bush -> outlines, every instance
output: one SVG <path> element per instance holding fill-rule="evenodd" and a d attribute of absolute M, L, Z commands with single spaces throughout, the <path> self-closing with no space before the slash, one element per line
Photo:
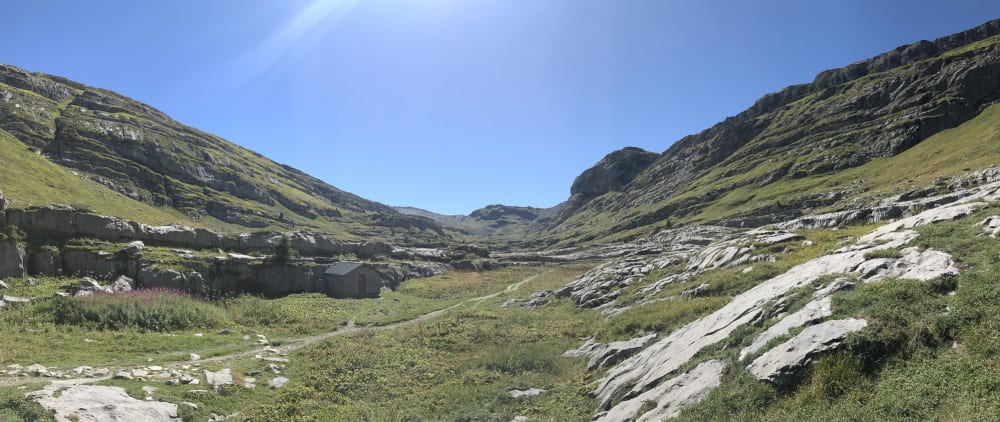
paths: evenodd
<path fill-rule="evenodd" d="M 902 252 L 897 248 L 890 248 L 888 249 L 882 249 L 870 251 L 865 253 L 863 257 L 867 260 L 874 259 L 897 259 L 902 258 Z"/>
<path fill-rule="evenodd" d="M 0 390 L 0 420 L 5 421 L 50 421 L 54 420 L 54 416 L 37 403 L 25 398 L 23 392 L 10 390 Z"/>
<path fill-rule="evenodd" d="M 285 265 L 289 263 L 296 252 L 291 247 L 289 238 L 283 235 L 278 240 L 271 248 L 272 255 L 270 260 L 273 264 L 280 265 Z"/>
<path fill-rule="evenodd" d="M 89 296 L 65 298 L 56 298 L 52 304 L 55 321 L 59 324 L 76 325 L 90 329 L 103 330 L 112 330 L 135 329 L 154 331 L 180 330 L 191 328 L 207 328 L 220 326 L 225 319 L 221 309 L 203 301 L 191 297 L 183 292 L 167 289 L 143 289 L 113 294 L 100 293 Z"/>

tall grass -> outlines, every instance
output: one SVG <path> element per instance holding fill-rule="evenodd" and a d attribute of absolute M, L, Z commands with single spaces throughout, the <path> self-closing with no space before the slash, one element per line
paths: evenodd
<path fill-rule="evenodd" d="M 75 325 L 97 330 L 113 330 L 136 329 L 150 331 L 182 330 L 192 328 L 208 328 L 220 326 L 227 319 L 224 310 L 220 308 L 176 290 L 158 288 L 156 289 L 144 289 L 112 294 L 100 293 L 88 296 L 64 298 L 56 298 L 53 303 L 53 314 L 57 324 Z"/>

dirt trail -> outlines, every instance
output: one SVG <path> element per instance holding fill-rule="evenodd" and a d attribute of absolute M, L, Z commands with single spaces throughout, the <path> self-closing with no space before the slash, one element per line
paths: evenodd
<path fill-rule="evenodd" d="M 434 311 L 406 320 L 379 326 L 355 326 L 353 320 L 343 327 L 333 331 L 295 339 L 283 340 L 282 345 L 277 347 L 270 347 L 284 354 L 296 350 L 314 343 L 328 339 L 335 336 L 352 334 L 360 332 L 390 330 L 410 325 L 439 317 L 467 304 L 473 303 L 477 306 L 485 301 L 517 290 L 525 284 L 534 280 L 542 274 L 536 274 L 508 286 L 503 290 L 491 294 L 465 300 L 449 307 Z M 217 362 L 252 356 L 262 353 L 266 347 L 203 359 L 198 362 Z M 177 366 L 182 365 L 178 362 Z"/>
<path fill-rule="evenodd" d="M 200 359 L 197 363 L 211 363 L 226 362 L 237 359 L 253 357 L 257 355 L 276 355 L 266 349 L 276 350 L 281 355 L 336 336 L 352 334 L 361 332 L 390 330 L 414 324 L 439 317 L 467 304 L 473 303 L 477 306 L 485 301 L 517 290 L 525 284 L 537 279 L 541 274 L 536 274 L 520 281 L 509 285 L 504 289 L 494 293 L 465 300 L 449 307 L 426 313 L 410 319 L 379 326 L 356 326 L 353 320 L 340 329 L 315 335 L 298 338 L 282 340 L 282 345 L 277 347 L 263 346 L 248 350 Z M 30 384 L 49 383 L 57 380 L 50 378 L 22 377 L 13 378 L 0 378 L 0 386 L 6 387 Z M 95 378 L 58 379 L 59 383 L 76 385 L 81 384 L 87 384 L 108 379 L 110 376 Z M 166 368 L 174 369 L 193 363 L 184 361 L 164 364 Z M 127 370 L 133 367 L 120 367 L 111 371 Z M 194 350 L 190 353 L 204 352 L 207 350 Z"/>

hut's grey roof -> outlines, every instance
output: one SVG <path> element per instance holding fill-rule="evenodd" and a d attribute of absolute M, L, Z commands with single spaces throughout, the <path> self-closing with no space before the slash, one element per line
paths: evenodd
<path fill-rule="evenodd" d="M 323 274 L 342 276 L 347 274 L 353 271 L 364 264 L 361 262 L 339 262 L 329 267 Z"/>

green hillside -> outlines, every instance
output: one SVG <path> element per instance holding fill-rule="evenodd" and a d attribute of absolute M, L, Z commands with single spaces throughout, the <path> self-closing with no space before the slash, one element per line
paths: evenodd
<path fill-rule="evenodd" d="M 563 245 L 617 239 L 647 233 L 670 224 L 749 222 L 752 226 L 787 220 L 811 212 L 842 209 L 858 200 L 869 201 L 946 177 L 994 165 L 997 111 L 991 105 L 1000 98 L 1000 82 L 993 76 L 1000 71 L 1000 22 L 994 21 L 973 30 L 936 40 L 919 42 L 844 68 L 821 73 L 813 83 L 792 86 L 758 100 L 752 107 L 699 134 L 679 140 L 625 186 L 595 197 L 572 196 L 559 221 L 539 234 L 539 241 Z"/>
<path fill-rule="evenodd" d="M 340 190 L 291 167 L 279 164 L 230 142 L 179 123 L 152 107 L 103 89 L 93 88 L 54 76 L 28 72 L 12 66 L 0 66 L 0 128 L 41 157 L 69 169 L 126 197 L 163 210 L 152 214 L 184 215 L 175 223 L 188 223 L 227 231 L 264 230 L 309 230 L 347 239 L 376 238 L 402 243 L 438 243 L 447 237 L 435 223 L 401 214 L 389 207 Z M 56 198 L 51 196 L 32 196 L 35 192 L 17 186 L 5 186 L 6 195 L 26 203 L 41 204 Z M 115 207 L 91 207 L 122 218 Z M 74 201 L 89 207 L 91 200 L 84 197 Z M 9 181 L 15 185 L 29 181 L 15 178 Z"/>

